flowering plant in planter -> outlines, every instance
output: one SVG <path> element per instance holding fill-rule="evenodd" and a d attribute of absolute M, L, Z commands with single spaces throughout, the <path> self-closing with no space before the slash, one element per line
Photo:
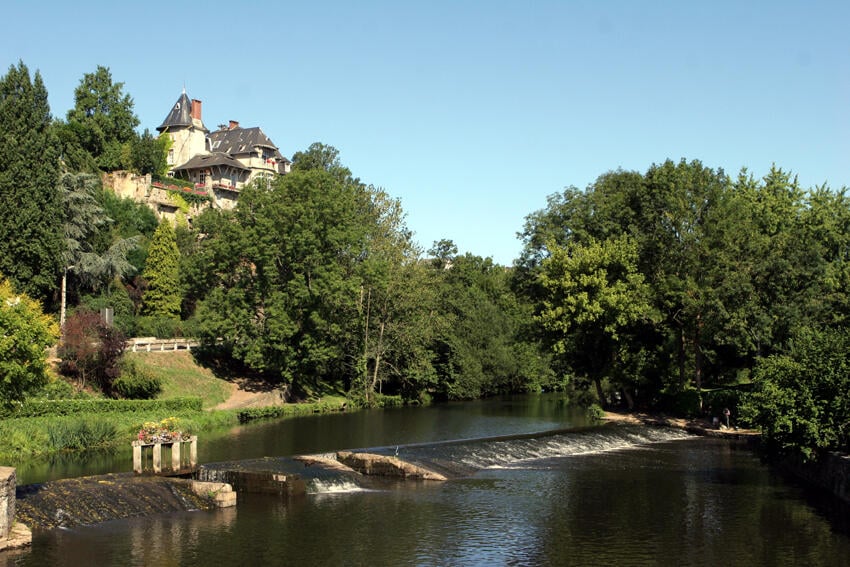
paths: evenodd
<path fill-rule="evenodd" d="M 142 426 L 138 433 L 138 439 L 146 443 L 156 443 L 180 441 L 184 441 L 190 439 L 190 433 L 179 430 L 179 419 L 175 417 L 170 417 L 158 422 L 145 422 Z"/>

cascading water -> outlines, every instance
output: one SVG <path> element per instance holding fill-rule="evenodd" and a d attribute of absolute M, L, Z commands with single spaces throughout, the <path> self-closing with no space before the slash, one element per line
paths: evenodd
<path fill-rule="evenodd" d="M 358 450 L 363 452 L 396 457 L 407 462 L 441 474 L 450 479 L 469 477 L 481 470 L 503 468 L 545 468 L 547 461 L 609 451 L 637 449 L 651 444 L 689 438 L 690 434 L 677 429 L 630 426 L 607 426 L 543 432 L 523 435 L 449 441 L 433 443 L 382 447 Z M 233 475 L 221 471 L 239 471 L 244 473 L 295 474 L 304 481 L 307 495 L 337 494 L 380 489 L 387 479 L 363 476 L 350 471 L 328 468 L 317 461 L 335 462 L 333 452 L 320 455 L 311 455 L 307 464 L 301 460 L 289 457 L 269 458 L 205 465 L 201 467 L 200 476 L 202 480 L 215 480 L 235 483 Z"/>
<path fill-rule="evenodd" d="M 519 436 L 483 439 L 399 448 L 399 457 L 423 467 L 437 470 L 448 476 L 464 476 L 487 468 L 521 468 L 540 461 L 618 450 L 635 449 L 649 444 L 689 438 L 689 434 L 679 429 L 643 427 L 611 427 L 578 429 Z"/>

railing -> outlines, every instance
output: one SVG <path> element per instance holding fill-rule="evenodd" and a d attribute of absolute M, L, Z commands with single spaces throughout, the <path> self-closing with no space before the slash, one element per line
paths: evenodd
<path fill-rule="evenodd" d="M 170 339 L 145 338 L 134 338 L 127 341 L 127 348 L 134 352 L 144 351 L 145 352 L 165 352 L 183 350 L 188 351 L 201 345 L 197 339 L 178 338 Z"/>

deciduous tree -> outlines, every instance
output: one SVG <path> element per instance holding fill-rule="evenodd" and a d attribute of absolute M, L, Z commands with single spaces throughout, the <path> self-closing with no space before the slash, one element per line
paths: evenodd
<path fill-rule="evenodd" d="M 16 293 L 8 281 L 0 277 L 0 404 L 9 406 L 24 399 L 28 393 L 36 390 L 47 383 L 46 349 L 54 344 L 58 336 L 58 326 L 52 318 L 42 313 L 41 305 L 24 294 Z"/>

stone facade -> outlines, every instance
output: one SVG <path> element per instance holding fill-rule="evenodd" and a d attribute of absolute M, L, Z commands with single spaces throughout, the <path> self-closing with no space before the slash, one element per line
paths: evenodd
<path fill-rule="evenodd" d="M 174 185 L 170 188 L 167 182 L 153 182 L 150 175 L 143 176 L 124 171 L 117 171 L 110 173 L 103 173 L 102 179 L 104 187 L 110 187 L 117 196 L 124 198 L 128 198 L 138 203 L 146 204 L 155 212 L 157 216 L 175 222 L 182 204 L 175 196 L 185 192 L 193 192 L 206 194 L 206 191 L 192 190 Z M 214 199 L 205 203 L 195 204 L 188 204 L 188 208 L 183 212 L 188 222 L 200 214 L 205 206 L 215 205 Z"/>

